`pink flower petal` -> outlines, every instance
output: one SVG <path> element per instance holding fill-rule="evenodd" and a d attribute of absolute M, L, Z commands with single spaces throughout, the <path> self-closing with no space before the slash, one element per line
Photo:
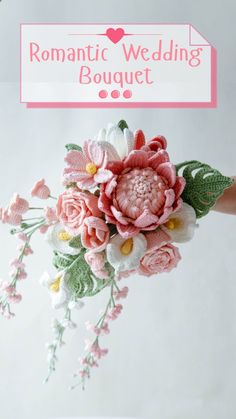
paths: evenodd
<path fill-rule="evenodd" d="M 79 151 L 73 150 L 72 150 L 68 152 L 64 160 L 71 168 L 75 168 L 77 169 L 84 170 L 86 166 L 86 165 L 89 161 L 83 153 Z"/>
<path fill-rule="evenodd" d="M 101 190 L 100 195 L 98 201 L 98 206 L 101 211 L 110 216 L 112 216 L 112 213 L 110 209 L 110 201 L 107 197 L 105 193 Z"/>
<path fill-rule="evenodd" d="M 105 189 L 105 193 L 108 198 L 111 198 L 112 193 L 114 189 L 117 185 L 117 176 L 115 176 L 106 184 Z"/>
<path fill-rule="evenodd" d="M 118 211 L 114 206 L 109 207 L 111 208 L 112 213 L 118 222 L 123 225 L 128 225 L 128 223 L 127 219 L 123 216 L 122 212 Z"/>
<path fill-rule="evenodd" d="M 150 158 L 149 159 L 149 166 L 155 170 L 157 169 L 160 164 L 164 163 L 169 162 L 169 157 L 168 153 L 164 150 L 160 150 L 160 151 L 156 153 Z"/>
<path fill-rule="evenodd" d="M 131 152 L 125 160 L 124 163 L 124 168 L 134 168 L 132 167 L 146 168 L 148 165 L 148 156 L 146 152 L 139 150 L 135 150 Z"/>
<path fill-rule="evenodd" d="M 159 248 L 168 243 L 172 240 L 171 239 L 169 235 L 167 233 L 160 229 L 158 229 L 158 230 L 154 232 L 150 232 L 145 235 L 145 237 L 147 241 L 147 251 L 151 251 L 150 250 Z"/>
<path fill-rule="evenodd" d="M 109 181 L 113 177 L 113 173 L 109 170 L 105 169 L 98 169 L 97 173 L 94 176 L 94 181 L 97 183 L 105 183 Z"/>
<path fill-rule="evenodd" d="M 173 190 L 174 189 L 168 189 L 170 190 L 166 190 L 165 193 L 166 199 L 165 203 L 165 207 L 171 207 L 173 204 L 175 200 L 175 194 Z"/>
<path fill-rule="evenodd" d="M 176 170 L 175 166 L 171 163 L 170 162 L 166 162 L 159 165 L 157 169 L 157 173 L 161 176 L 167 179 L 168 183 L 170 187 L 173 187 L 176 181 Z"/>
<path fill-rule="evenodd" d="M 109 161 L 106 166 L 107 169 L 113 172 L 113 174 L 117 174 L 116 175 L 120 174 L 124 167 L 123 162 L 121 161 Z"/>
<path fill-rule="evenodd" d="M 102 147 L 98 142 L 90 140 L 88 140 L 87 147 L 88 153 L 90 157 L 90 159 L 97 167 L 101 167 L 103 163 L 105 155 L 105 153 Z"/>
<path fill-rule="evenodd" d="M 160 225 L 166 222 L 169 217 L 173 212 L 173 208 L 171 207 L 166 207 L 163 212 L 160 218 L 159 219 L 158 225 Z"/>
<path fill-rule="evenodd" d="M 91 179 L 93 180 L 92 176 L 91 175 L 86 173 L 87 172 L 79 172 L 75 170 L 73 170 L 69 173 L 66 173 L 64 170 L 63 181 L 63 182 L 68 183 L 75 182 L 79 182 L 86 181 Z"/>
<path fill-rule="evenodd" d="M 178 198 L 181 196 L 181 195 L 185 187 L 186 183 L 186 182 L 185 178 L 178 176 L 177 175 L 175 184 L 173 188 L 177 199 Z"/>
<path fill-rule="evenodd" d="M 116 226 L 119 234 L 125 239 L 127 239 L 133 237 L 139 233 L 140 229 L 131 224 L 130 224 L 127 226 L 125 226 L 119 223 L 117 223 Z"/>
<path fill-rule="evenodd" d="M 84 189 L 90 189 L 96 186 L 98 184 L 94 181 L 93 177 L 90 176 L 89 178 L 86 178 L 76 181 L 79 188 Z"/>
<path fill-rule="evenodd" d="M 145 145 L 145 136 L 142 130 L 138 130 L 135 132 L 134 141 L 134 149 L 137 150 L 141 149 L 141 147 Z"/>
<path fill-rule="evenodd" d="M 141 229 L 157 223 L 159 219 L 156 215 L 151 213 L 149 210 L 145 210 L 135 221 L 134 224 L 137 228 L 141 228 Z"/>

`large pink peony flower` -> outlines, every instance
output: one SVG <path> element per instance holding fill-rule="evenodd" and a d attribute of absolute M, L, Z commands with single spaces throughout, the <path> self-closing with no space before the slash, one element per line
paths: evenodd
<path fill-rule="evenodd" d="M 95 252 L 99 252 L 103 251 L 106 247 L 108 243 L 110 235 L 109 229 L 107 225 L 103 219 L 96 217 L 93 216 L 85 218 L 81 231 L 81 241 L 83 246 L 91 251 Z"/>
<path fill-rule="evenodd" d="M 170 243 L 171 239 L 166 233 L 160 230 L 154 232 L 150 232 L 146 234 L 147 245 L 147 249 L 146 253 L 143 257 L 140 262 L 140 266 L 138 270 L 138 273 L 145 276 L 149 276 L 160 273 L 165 272 L 169 272 L 176 267 L 181 258 L 178 248 L 174 246 Z"/>
<path fill-rule="evenodd" d="M 112 179 L 105 184 L 101 185 L 101 189 L 98 206 L 105 213 L 107 222 L 115 224 L 120 235 L 126 238 L 133 236 L 142 230 L 154 230 L 160 225 L 166 222 L 171 213 L 172 213 L 181 207 L 182 201 L 180 197 L 185 185 L 185 181 L 183 177 L 176 176 L 176 171 L 175 167 L 169 160 L 169 156 L 166 150 L 162 149 L 156 152 L 140 150 L 134 150 L 122 161 L 109 162 L 107 166 L 113 173 Z"/>
<path fill-rule="evenodd" d="M 101 145 L 95 141 L 89 140 L 84 142 L 82 151 L 78 151 L 74 150 L 69 151 L 65 159 L 68 165 L 68 167 L 64 169 L 63 178 L 64 184 L 68 184 L 72 182 L 77 183 L 78 187 L 82 189 L 88 189 L 92 188 L 101 183 L 107 182 L 112 177 L 112 173 L 106 169 L 107 159 L 107 153 Z"/>
<path fill-rule="evenodd" d="M 69 230 L 72 235 L 78 235 L 81 227 L 86 217 L 94 216 L 99 217 L 101 216 L 101 212 L 98 208 L 98 198 L 94 195 L 89 192 L 83 192 L 76 189 L 70 188 L 59 196 L 57 204 L 57 215 L 59 219 L 65 226 Z"/>

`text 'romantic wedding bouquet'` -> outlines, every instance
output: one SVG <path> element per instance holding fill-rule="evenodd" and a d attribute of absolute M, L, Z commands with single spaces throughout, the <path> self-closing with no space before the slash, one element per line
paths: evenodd
<path fill-rule="evenodd" d="M 94 296 L 106 287 L 110 288 L 109 299 L 96 324 L 87 323 L 87 329 L 94 334 L 94 338 L 86 342 L 86 353 L 80 360 L 80 367 L 74 375 L 80 377 L 74 387 L 80 382 L 84 388 L 85 380 L 90 377 L 91 368 L 98 366 L 98 361 L 109 352 L 100 346 L 101 335 L 109 333 L 110 323 L 118 317 L 122 310 L 120 300 L 127 297 L 128 287 L 120 287 L 120 279 L 135 274 L 157 278 L 159 273 L 171 271 L 178 263 L 181 258 L 178 248 L 172 243 L 185 242 L 192 238 L 196 225 L 196 219 L 206 215 L 217 199 L 232 182 L 230 178 L 223 176 L 216 170 L 197 161 L 190 161 L 175 165 L 171 163 L 166 147 L 167 143 L 163 136 L 157 136 L 147 142 L 141 129 L 132 134 L 125 121 L 120 121 L 118 125 L 110 125 L 107 130 L 102 129 L 96 139 L 85 141 L 82 148 L 75 144 L 67 144 L 66 166 L 63 173 L 64 192 L 57 198 L 51 197 L 50 190 L 43 179 L 37 182 L 31 192 L 31 196 L 46 200 L 50 198 L 56 200 L 56 206 L 32 207 L 27 200 L 15 194 L 6 209 L 0 209 L 0 218 L 2 222 L 15 226 L 11 231 L 20 241 L 19 254 L 11 263 L 10 277 L 8 281 L 1 281 L 0 309 L 5 318 L 10 318 L 14 316 L 10 305 L 21 301 L 22 297 L 18 290 L 19 283 L 27 277 L 24 258 L 33 253 L 31 246 L 31 238 L 36 231 L 46 235 L 49 244 L 53 250 L 54 276 L 44 272 L 40 283 L 48 288 L 54 308 L 64 308 L 63 320 L 52 320 L 53 340 L 48 346 L 48 378 L 55 369 L 57 349 L 63 344 L 63 334 L 67 328 L 73 328 L 77 325 L 71 319 L 71 309 L 83 307 L 83 297 Z M 26 216 L 25 213 L 42 210 L 38 217 Z"/>

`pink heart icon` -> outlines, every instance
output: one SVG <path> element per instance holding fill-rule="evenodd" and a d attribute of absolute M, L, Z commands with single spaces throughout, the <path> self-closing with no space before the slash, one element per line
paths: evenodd
<path fill-rule="evenodd" d="M 106 32 L 107 37 L 115 44 L 119 42 L 123 37 L 125 34 L 124 30 L 121 28 L 113 29 L 115 28 L 108 28 Z"/>

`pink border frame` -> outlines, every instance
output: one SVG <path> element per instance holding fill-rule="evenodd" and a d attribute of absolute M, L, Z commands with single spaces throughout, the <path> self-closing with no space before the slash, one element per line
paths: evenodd
<path fill-rule="evenodd" d="M 28 109 L 43 108 L 217 108 L 217 51 L 210 43 L 192 24 L 186 23 L 124 23 L 126 22 L 118 23 L 77 23 L 50 23 L 21 23 L 20 26 L 20 103 L 25 103 Z M 190 32 L 192 27 L 203 38 L 204 38 L 211 48 L 211 102 L 129 102 L 106 102 L 102 103 L 94 102 L 26 102 L 22 101 L 22 59 L 21 55 L 22 47 L 22 26 L 25 25 L 95 25 L 108 25 L 112 26 L 131 25 L 158 25 L 186 25 L 189 29 L 189 35 L 190 45 L 197 45 L 191 43 L 191 39 Z M 196 44 L 199 45 L 206 45 L 204 44 Z"/>

